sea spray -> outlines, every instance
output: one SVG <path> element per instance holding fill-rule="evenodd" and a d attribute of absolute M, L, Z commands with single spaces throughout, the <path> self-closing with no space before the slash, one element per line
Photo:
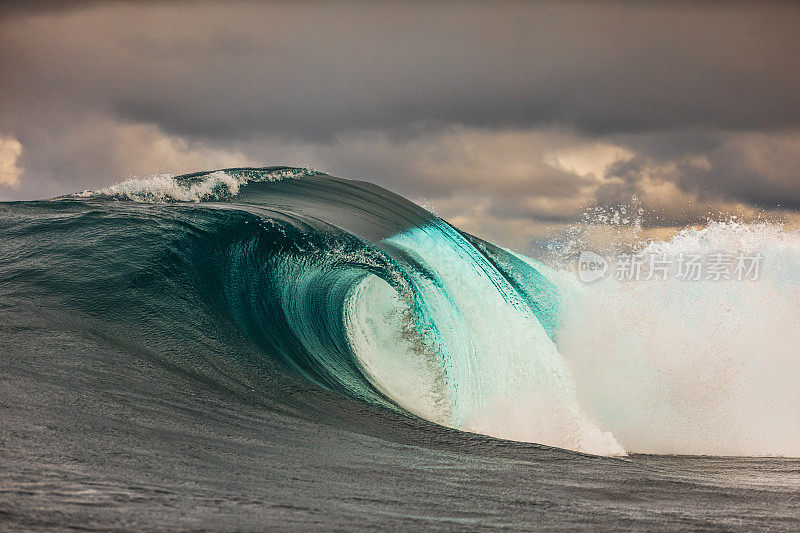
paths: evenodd
<path fill-rule="evenodd" d="M 645 257 L 657 257 L 676 266 L 681 257 L 698 256 L 710 261 L 719 254 L 729 257 L 759 257 L 761 262 L 755 279 L 739 279 L 731 274 L 727 280 L 705 273 L 697 280 L 680 279 L 674 267 L 668 275 L 619 280 L 611 271 L 603 280 L 587 284 L 580 282 L 574 271 L 563 270 L 558 273 L 565 296 L 565 309 L 556 343 L 574 377 L 580 404 L 609 430 L 629 452 L 730 455 L 800 455 L 800 333 L 796 320 L 800 313 L 800 234 L 775 223 L 744 223 L 711 221 L 706 227 L 686 229 L 665 241 L 642 241 L 636 252 Z M 597 251 L 610 257 L 620 248 Z"/>

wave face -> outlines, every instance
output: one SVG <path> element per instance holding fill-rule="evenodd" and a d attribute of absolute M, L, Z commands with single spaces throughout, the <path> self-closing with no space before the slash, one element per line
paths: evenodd
<path fill-rule="evenodd" d="M 218 261 L 225 266 L 218 295 L 241 329 L 280 362 L 313 383 L 364 402 L 400 410 L 455 429 L 601 454 L 624 454 L 611 435 L 602 431 L 581 412 L 568 370 L 553 341 L 559 303 L 558 289 L 542 273 L 545 267 L 466 234 L 409 201 L 369 184 L 338 179 L 299 169 L 232 169 L 171 178 L 162 177 L 124 182 L 100 191 L 83 193 L 81 197 L 94 200 L 117 199 L 156 203 L 197 203 L 190 213 L 209 208 L 235 222 L 220 235 L 241 234 Z"/>
<path fill-rule="evenodd" d="M 800 454 L 798 345 L 800 238 L 774 227 L 749 228 L 718 225 L 652 246 L 673 254 L 685 248 L 740 249 L 747 243 L 766 255 L 764 282 L 731 284 L 619 283 L 579 284 L 572 272 L 556 270 L 463 232 L 413 203 L 370 183 L 343 180 L 304 169 L 272 167 L 223 170 L 124 182 L 108 188 L 44 202 L 4 204 L 5 253 L 3 295 L 29 298 L 67 315 L 87 317 L 81 326 L 162 364 L 220 387 L 264 393 L 273 409 L 294 413 L 320 412 L 351 421 L 309 389 L 317 387 L 365 405 L 415 417 L 459 430 L 603 455 L 623 455 L 626 451 L 666 453 Z"/>

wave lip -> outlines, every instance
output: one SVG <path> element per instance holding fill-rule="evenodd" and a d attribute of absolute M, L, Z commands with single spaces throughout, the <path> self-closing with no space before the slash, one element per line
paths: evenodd
<path fill-rule="evenodd" d="M 145 178 L 128 180 L 98 190 L 86 191 L 73 196 L 86 197 L 103 197 L 144 202 L 195 202 L 216 201 L 230 198 L 237 195 L 241 186 L 250 183 L 279 181 L 283 179 L 296 179 L 321 173 L 307 168 L 277 167 L 251 168 L 234 168 L 188 174 L 175 177 L 168 175 L 161 175 Z"/>

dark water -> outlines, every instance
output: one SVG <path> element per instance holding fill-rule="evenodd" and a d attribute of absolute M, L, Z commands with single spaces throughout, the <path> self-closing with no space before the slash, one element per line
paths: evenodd
<path fill-rule="evenodd" d="M 230 171 L 218 184 L 202 174 L 182 179 L 186 194 L 203 202 L 185 202 L 151 184 L 50 201 L 0 204 L 0 528 L 14 530 L 53 528 L 142 530 L 387 529 L 560 529 L 564 528 L 794 530 L 800 528 L 800 459 L 640 456 L 604 457 L 463 432 L 424 419 L 459 428 L 464 410 L 487 401 L 461 373 L 456 350 L 434 290 L 445 292 L 453 281 L 421 249 L 430 241 L 397 238 L 423 228 L 425 235 L 459 251 L 457 257 L 491 282 L 516 311 L 541 324 L 544 338 L 557 326 L 557 290 L 537 271 L 495 247 L 461 233 L 405 200 L 374 186 L 285 169 Z M 402 321 L 414 337 L 414 357 L 429 355 L 438 372 L 401 375 L 412 383 L 398 389 L 382 367 L 367 367 L 354 346 L 348 305 L 359 286 L 375 277 L 393 288 L 403 306 Z M 241 188 L 226 181 L 234 175 Z"/>

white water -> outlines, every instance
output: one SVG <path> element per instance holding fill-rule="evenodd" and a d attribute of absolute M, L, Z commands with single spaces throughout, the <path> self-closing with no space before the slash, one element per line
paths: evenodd
<path fill-rule="evenodd" d="M 711 223 L 706 229 L 685 231 L 669 241 L 648 243 L 642 251 L 676 258 L 680 253 L 708 255 L 719 252 L 763 255 L 762 272 L 756 281 L 681 281 L 677 279 L 623 282 L 610 278 L 588 285 L 580 284 L 574 272 L 561 272 L 562 286 L 569 287 L 564 325 L 557 337 L 557 345 L 572 373 L 581 406 L 610 430 L 628 452 L 727 455 L 800 455 L 800 234 L 772 224 Z"/>
<path fill-rule="evenodd" d="M 277 181 L 288 178 L 299 178 L 317 172 L 310 169 L 286 168 L 259 172 L 258 177 L 239 175 L 221 170 L 209 173 L 189 182 L 185 182 L 168 175 L 158 175 L 145 178 L 130 179 L 95 191 L 85 191 L 77 195 L 84 197 L 97 196 L 124 199 L 142 202 L 192 202 L 215 201 L 234 196 L 238 193 L 241 186 L 249 182 Z"/>
<path fill-rule="evenodd" d="M 407 306 L 395 289 L 379 277 L 371 275 L 358 286 L 350 301 L 350 307 L 345 315 L 346 325 L 350 343 L 373 384 L 386 396 L 395 400 L 406 410 L 428 420 L 447 426 L 451 419 L 451 401 L 443 370 L 436 357 L 426 346 L 420 343 L 412 330 Z"/>

